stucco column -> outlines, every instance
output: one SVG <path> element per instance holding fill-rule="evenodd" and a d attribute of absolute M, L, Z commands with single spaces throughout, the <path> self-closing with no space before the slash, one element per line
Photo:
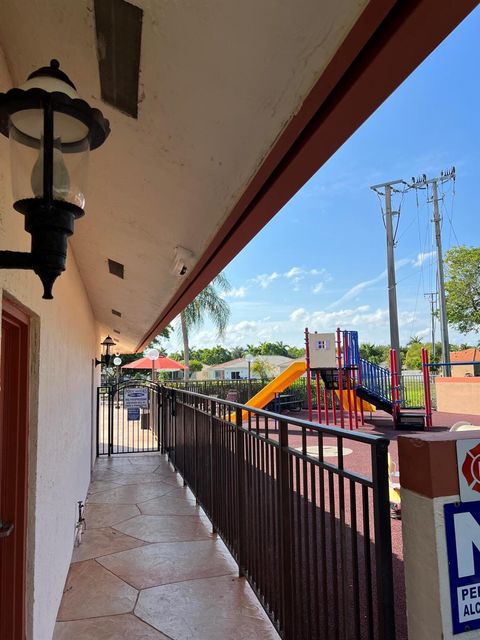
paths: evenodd
<path fill-rule="evenodd" d="M 479 639 L 479 630 L 469 631 L 460 635 L 453 635 L 444 510 L 445 503 L 458 503 L 460 499 L 457 466 L 456 441 L 460 439 L 480 439 L 480 431 L 474 432 L 451 432 L 400 436 L 398 440 L 402 511 L 402 522 L 409 640 L 446 640 L 457 638 L 462 640 Z"/>

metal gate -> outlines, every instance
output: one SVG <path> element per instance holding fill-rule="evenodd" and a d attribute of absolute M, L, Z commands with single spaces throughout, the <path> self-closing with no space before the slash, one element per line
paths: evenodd
<path fill-rule="evenodd" d="M 161 447 L 161 397 L 159 385 L 148 381 L 127 381 L 117 385 L 97 387 L 97 456 L 128 453 L 159 451 Z"/>

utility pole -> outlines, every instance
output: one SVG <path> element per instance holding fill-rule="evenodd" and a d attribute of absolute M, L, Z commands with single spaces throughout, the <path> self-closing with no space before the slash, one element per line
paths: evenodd
<path fill-rule="evenodd" d="M 456 176 L 455 167 L 448 171 L 442 171 L 440 176 L 429 180 L 423 175 L 419 180 L 413 180 L 413 188 L 428 188 L 428 184 L 432 186 L 432 194 L 431 198 L 427 198 L 427 202 L 433 203 L 433 219 L 435 232 L 437 259 L 437 275 L 438 283 L 440 324 L 442 349 L 442 360 L 446 363 L 442 370 L 445 377 L 451 377 L 450 354 L 450 348 L 449 341 L 444 279 L 443 256 L 441 233 L 441 219 L 439 207 L 438 184 L 442 184 L 450 180 L 455 180 Z"/>
<path fill-rule="evenodd" d="M 389 303 L 390 339 L 391 348 L 396 350 L 399 372 L 401 372 L 401 357 L 398 320 L 398 313 L 396 289 L 396 279 L 394 253 L 395 243 L 395 234 L 393 228 L 393 216 L 400 216 L 400 211 L 392 211 L 392 190 L 398 192 L 393 187 L 398 184 L 407 185 L 403 180 L 398 180 L 372 186 L 371 189 L 381 196 L 385 198 L 385 207 L 384 222 L 386 230 L 387 252 L 388 297 Z"/>
<path fill-rule="evenodd" d="M 431 331 L 432 353 L 431 351 L 432 361 L 434 361 L 436 355 L 435 338 L 435 319 L 437 306 L 438 292 L 430 292 L 424 294 L 425 299 L 429 300 L 431 309 Z"/>

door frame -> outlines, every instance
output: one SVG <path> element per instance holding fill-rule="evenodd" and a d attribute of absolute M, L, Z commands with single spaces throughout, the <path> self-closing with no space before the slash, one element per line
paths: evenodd
<path fill-rule="evenodd" d="M 22 639 L 26 638 L 26 601 L 28 494 L 29 404 L 30 336 L 30 317 L 21 309 L 4 296 L 2 303 L 2 328 L 0 356 L 0 492 L 1 517 L 7 522 L 13 522 L 14 528 L 11 535 L 7 538 L 0 539 L 0 557 L 1 561 L 0 582 L 0 636 L 6 640 Z M 7 422 L 9 428 L 4 427 Z"/>

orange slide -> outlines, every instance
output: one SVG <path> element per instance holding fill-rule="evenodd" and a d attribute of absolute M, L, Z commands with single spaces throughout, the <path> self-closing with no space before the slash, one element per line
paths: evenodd
<path fill-rule="evenodd" d="M 281 392 L 284 390 L 304 373 L 305 373 L 306 367 L 305 362 L 297 361 L 290 365 L 274 379 L 249 400 L 245 404 L 254 408 L 263 408 L 276 397 L 276 394 Z M 242 414 L 242 419 L 245 420 L 249 417 L 245 410 Z"/>

